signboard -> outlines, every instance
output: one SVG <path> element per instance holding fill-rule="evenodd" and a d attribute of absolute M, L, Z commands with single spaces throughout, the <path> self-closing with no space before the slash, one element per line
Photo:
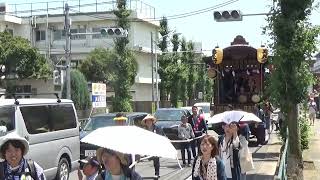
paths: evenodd
<path fill-rule="evenodd" d="M 95 108 L 106 107 L 106 84 L 100 83 L 92 83 L 92 107 Z"/>

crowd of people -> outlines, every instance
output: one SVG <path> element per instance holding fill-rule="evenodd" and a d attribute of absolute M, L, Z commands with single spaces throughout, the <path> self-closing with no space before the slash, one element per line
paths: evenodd
<path fill-rule="evenodd" d="M 218 137 L 214 137 L 207 134 L 207 127 L 204 117 L 198 113 L 198 109 L 195 105 L 192 109 L 192 116 L 188 117 L 184 116 L 181 117 L 181 123 L 178 128 L 178 135 L 181 140 L 181 146 L 182 162 L 184 166 L 192 167 L 192 179 L 197 180 L 245 180 L 246 172 L 252 168 L 252 159 L 247 161 L 248 157 L 242 157 L 249 155 L 247 138 L 241 134 L 240 126 L 236 121 L 229 124 L 223 124 L 224 134 Z M 78 176 L 79 180 L 139 180 L 143 178 L 136 172 L 134 168 L 130 168 L 131 161 L 131 155 L 124 154 L 107 148 L 99 148 L 96 152 L 96 157 L 88 157 L 79 161 L 80 165 L 78 172 Z M 9 180 L 44 180 L 46 179 L 42 169 L 36 162 L 23 158 L 29 149 L 28 141 L 24 138 L 16 136 L 8 136 L 0 142 L 0 157 L 6 160 L 0 163 L 0 179 Z M 155 116 L 148 115 L 142 120 L 142 124 L 145 125 L 145 129 L 160 135 L 164 135 L 161 128 L 157 126 Z M 159 157 L 152 157 L 156 178 L 160 178 L 160 162 Z M 126 120 L 125 114 L 120 114 L 113 120 L 118 121 L 119 126 L 124 124 L 121 122 Z M 184 153 L 187 153 L 187 161 Z"/>

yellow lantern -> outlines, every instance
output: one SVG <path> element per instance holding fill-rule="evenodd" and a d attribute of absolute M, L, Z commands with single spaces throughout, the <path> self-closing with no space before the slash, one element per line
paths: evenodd
<path fill-rule="evenodd" d="M 216 47 L 216 48 L 212 50 L 212 59 L 215 65 L 216 64 L 220 64 L 222 62 L 223 56 L 223 50 L 220 48 Z"/>
<path fill-rule="evenodd" d="M 257 59 L 259 63 L 265 63 L 267 61 L 268 55 L 268 50 L 263 46 L 257 49 Z"/>

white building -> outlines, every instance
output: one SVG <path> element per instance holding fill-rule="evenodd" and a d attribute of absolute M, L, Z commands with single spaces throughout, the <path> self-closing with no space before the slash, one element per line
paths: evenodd
<path fill-rule="evenodd" d="M 59 3 L 53 2 L 44 3 L 6 4 L 1 5 L 0 9 L 3 13 L 0 16 L 0 31 L 6 30 L 10 32 L 15 36 L 21 36 L 30 40 L 32 44 L 40 50 L 40 53 L 45 55 L 53 65 L 61 63 L 65 60 L 65 45 L 66 43 L 64 31 L 64 25 L 63 2 Z M 151 47 L 151 32 L 156 33 L 159 27 L 159 22 L 155 20 L 155 9 L 139 0 L 129 0 L 128 3 L 132 12 L 130 16 L 131 21 L 131 26 L 128 32 L 130 42 L 128 46 L 135 51 L 135 54 L 138 65 L 138 71 L 135 83 L 131 90 L 134 101 L 152 101 L 152 80 L 151 76 L 152 72 L 151 64 L 152 60 Z M 116 6 L 115 1 L 100 1 L 96 5 L 96 2 L 83 0 L 79 1 L 69 0 L 68 3 L 70 7 L 70 17 L 72 20 L 71 33 L 84 33 L 99 32 L 102 27 L 112 27 L 116 25 L 115 16 L 112 11 Z M 105 38 L 100 35 L 76 35 L 71 37 L 71 62 L 73 67 L 77 67 L 82 60 L 96 47 L 112 48 L 114 44 L 112 39 Z M 52 80 L 45 81 L 28 79 L 30 80 L 17 81 L 19 92 L 41 93 L 46 92 L 58 92 L 62 88 L 53 85 Z M 114 94 L 109 91 L 109 95 Z"/>

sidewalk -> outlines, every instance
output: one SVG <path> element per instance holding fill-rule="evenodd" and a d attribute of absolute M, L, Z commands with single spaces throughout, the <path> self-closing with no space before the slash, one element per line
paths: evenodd
<path fill-rule="evenodd" d="M 311 126 L 311 133 L 312 131 L 310 144 L 308 150 L 303 151 L 304 168 L 303 172 L 304 176 L 304 179 L 309 180 L 320 180 L 319 172 L 320 168 L 320 155 L 319 151 L 320 145 L 320 119 L 316 119 L 315 124 L 314 126 Z"/>

